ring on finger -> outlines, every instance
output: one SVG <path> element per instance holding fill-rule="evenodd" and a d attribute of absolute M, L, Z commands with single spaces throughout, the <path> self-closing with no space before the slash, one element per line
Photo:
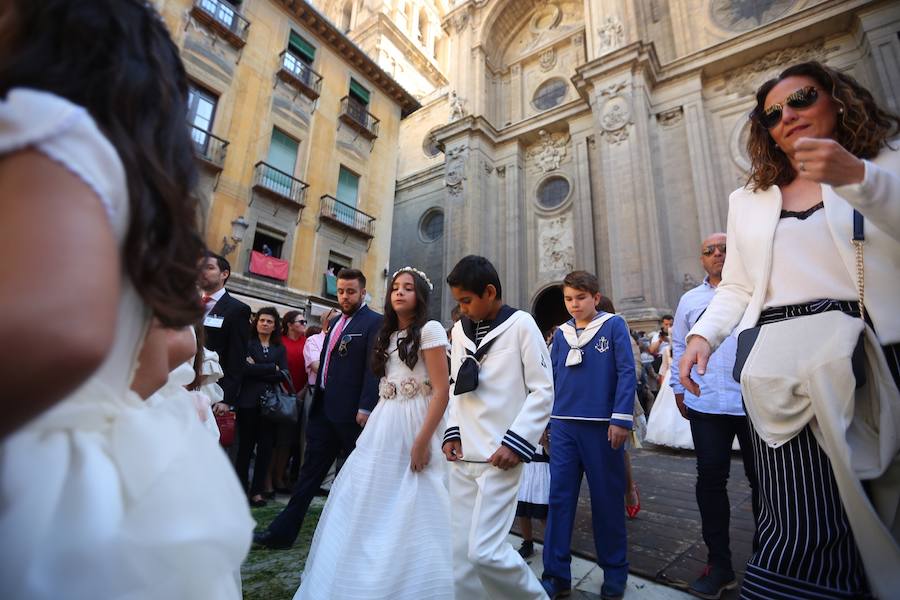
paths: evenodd
<path fill-rule="evenodd" d="M 801 171 L 805 171 L 805 163 L 804 161 L 800 161 L 799 164 L 799 170 Z"/>

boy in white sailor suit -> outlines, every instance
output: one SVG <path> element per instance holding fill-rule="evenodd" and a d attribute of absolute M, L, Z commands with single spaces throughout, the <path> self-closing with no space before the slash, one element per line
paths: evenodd
<path fill-rule="evenodd" d="M 452 386 L 447 429 L 442 448 L 447 460 L 452 462 L 449 476 L 455 596 L 466 600 L 495 599 L 546 599 L 542 586 L 519 553 L 505 539 L 514 519 L 523 463 L 531 460 L 548 420 L 553 400 L 553 385 L 549 353 L 539 330 L 531 315 L 502 304 L 500 279 L 490 262 L 483 257 L 467 256 L 458 263 L 447 277 L 447 281 L 464 317 L 454 327 L 452 336 L 451 363 Z"/>
<path fill-rule="evenodd" d="M 587 475 L 591 497 L 593 531 L 599 566 L 604 570 L 601 599 L 623 598 L 628 574 L 624 504 L 626 481 L 624 467 L 623 444 L 632 428 L 636 378 L 627 322 L 618 315 L 596 311 L 596 306 L 600 299 L 598 279 L 594 275 L 583 271 L 573 271 L 563 281 L 563 295 L 567 310 L 574 317 L 559 328 L 554 337 L 551 353 L 555 397 L 550 426 L 551 447 L 549 512 L 545 535 L 542 584 L 551 599 L 568 595 L 571 588 L 571 561 L 570 546 L 577 503 L 583 475 Z"/>

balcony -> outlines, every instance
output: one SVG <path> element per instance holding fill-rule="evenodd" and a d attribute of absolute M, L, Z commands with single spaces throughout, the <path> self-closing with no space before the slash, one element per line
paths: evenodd
<path fill-rule="evenodd" d="M 322 221 L 330 223 L 347 232 L 356 234 L 367 240 L 374 238 L 374 226 L 375 218 L 329 195 L 323 195 L 321 199 L 319 216 Z"/>
<path fill-rule="evenodd" d="M 295 204 L 300 209 L 305 208 L 305 192 L 308 184 L 283 172 L 260 160 L 254 167 L 254 173 L 253 188 L 263 194 Z"/>
<path fill-rule="evenodd" d="M 212 134 L 211 133 L 191 124 L 191 138 L 194 143 L 196 155 L 199 160 L 214 170 L 221 171 L 223 168 L 229 142 Z"/>
<path fill-rule="evenodd" d="M 281 60 L 279 70 L 276 75 L 282 80 L 313 100 L 319 99 L 322 77 L 305 62 L 286 49 L 279 56 Z"/>
<path fill-rule="evenodd" d="M 378 137 L 379 120 L 373 115 L 366 110 L 366 105 L 350 96 L 346 96 L 341 99 L 341 111 L 339 117 L 342 121 L 355 130 L 360 135 L 371 141 Z"/>
<path fill-rule="evenodd" d="M 241 49 L 246 43 L 250 23 L 240 13 L 238 9 L 223 0 L 194 0 L 190 13 L 193 18 L 211 29 L 226 40 L 236 49 Z"/>

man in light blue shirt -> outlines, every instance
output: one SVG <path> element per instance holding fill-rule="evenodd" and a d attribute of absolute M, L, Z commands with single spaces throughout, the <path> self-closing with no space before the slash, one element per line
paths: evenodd
<path fill-rule="evenodd" d="M 758 515 L 758 502 L 748 421 L 743 408 L 740 386 L 732 377 L 737 342 L 733 336 L 727 338 L 709 359 L 705 375 L 701 377 L 694 371 L 693 378 L 700 383 L 701 396 L 695 396 L 683 388 L 679 381 L 679 361 L 685 349 L 685 339 L 688 332 L 705 311 L 720 281 L 726 253 L 726 235 L 720 232 L 709 236 L 701 245 L 701 263 L 707 275 L 703 283 L 683 295 L 677 308 L 671 334 L 673 351 L 670 381 L 679 411 L 690 423 L 697 460 L 696 496 L 701 516 L 703 537 L 708 549 L 707 567 L 701 576 L 690 585 L 690 593 L 703 598 L 718 599 L 726 589 L 734 588 L 737 584 L 731 561 L 729 528 L 730 506 L 727 489 L 733 440 L 737 436 L 742 451 L 744 468 L 752 489 L 754 517 Z"/>

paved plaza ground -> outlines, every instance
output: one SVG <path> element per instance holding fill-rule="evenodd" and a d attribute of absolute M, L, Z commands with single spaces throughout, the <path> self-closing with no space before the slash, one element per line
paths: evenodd
<path fill-rule="evenodd" d="M 641 493 L 642 509 L 637 519 L 628 522 L 630 575 L 626 598 L 646 600 L 670 600 L 691 598 L 681 590 L 703 569 L 706 551 L 701 539 L 699 514 L 694 496 L 695 460 L 693 453 L 649 447 L 634 451 L 632 458 L 633 471 Z M 256 548 L 252 550 L 242 570 L 245 600 L 290 600 L 297 586 L 324 498 L 316 498 L 296 543 L 291 550 L 278 551 Z M 603 573 L 594 562 L 593 538 L 590 523 L 590 502 L 586 484 L 582 489 L 573 541 L 573 598 L 577 600 L 594 600 L 598 598 Z M 735 568 L 741 578 L 750 550 L 753 529 L 749 486 L 746 481 L 740 459 L 734 454 L 728 493 L 732 504 L 732 548 Z M 274 518 L 288 498 L 282 495 L 268 507 L 252 510 L 259 526 L 264 526 Z M 542 568 L 539 543 L 535 555 L 528 563 L 539 576 Z M 521 540 L 511 533 L 510 542 L 517 548 Z M 730 600 L 738 597 L 735 589 L 722 597 Z M 540 540 L 542 531 L 538 525 L 535 536 Z"/>

